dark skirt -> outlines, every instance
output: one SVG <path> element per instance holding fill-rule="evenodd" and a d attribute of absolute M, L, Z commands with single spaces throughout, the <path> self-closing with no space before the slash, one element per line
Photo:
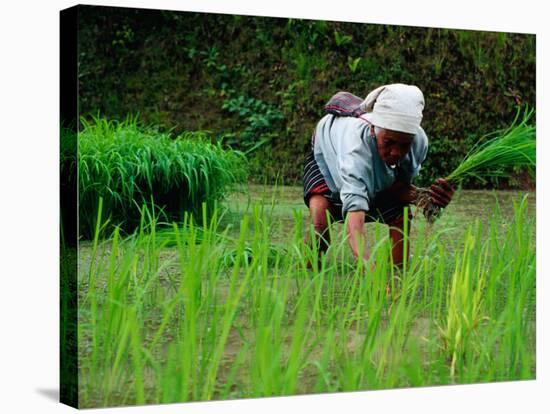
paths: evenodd
<path fill-rule="evenodd" d="M 311 197 L 316 194 L 324 196 L 331 203 L 331 215 L 333 220 L 337 222 L 344 221 L 345 217 L 342 214 L 342 202 L 339 193 L 332 192 L 328 187 L 314 157 L 313 150 L 313 141 L 312 146 L 306 155 L 304 167 L 304 175 L 303 179 L 304 189 L 304 202 L 309 208 L 309 201 Z M 391 193 L 392 192 L 384 191 L 376 195 L 370 209 L 365 216 L 365 222 L 374 222 L 376 221 L 388 224 L 392 223 L 403 216 L 404 210 L 408 205 L 396 200 Z M 413 217 L 409 210 L 409 218 Z"/>

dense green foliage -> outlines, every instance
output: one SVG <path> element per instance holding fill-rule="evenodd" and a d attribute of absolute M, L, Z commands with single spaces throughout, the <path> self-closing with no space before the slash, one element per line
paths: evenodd
<path fill-rule="evenodd" d="M 214 138 L 248 152 L 254 175 L 258 179 L 273 180 L 278 174 L 288 183 L 301 182 L 302 162 L 314 126 L 321 116 L 324 103 L 337 91 L 344 90 L 363 96 L 382 84 L 399 82 L 416 84 L 424 91 L 426 102 L 423 125 L 430 139 L 430 150 L 420 178 L 422 185 L 439 176 L 445 176 L 456 167 L 480 136 L 508 125 L 513 118 L 517 104 L 535 105 L 535 35 L 276 18 L 82 6 L 79 17 L 79 93 L 81 114 L 100 112 L 111 118 L 124 118 L 127 113 L 139 113 L 144 121 L 176 128 L 176 132 L 195 130 L 212 130 Z M 519 184 L 518 179 L 499 180 L 500 187 Z M 464 185 L 478 185 L 467 180 Z"/>
<path fill-rule="evenodd" d="M 139 225 L 141 216 L 140 207 L 145 204 L 163 211 L 163 218 L 169 220 L 182 218 L 185 211 L 194 212 L 200 211 L 203 202 L 210 210 L 216 201 L 222 198 L 232 184 L 245 181 L 247 176 L 247 161 L 240 152 L 223 150 L 219 145 L 210 144 L 204 132 L 183 132 L 173 138 L 170 133 L 161 133 L 155 128 L 140 125 L 134 117 L 118 123 L 101 118 L 96 118 L 90 123 L 82 119 L 83 127 L 78 136 L 78 158 L 80 235 L 85 238 L 93 236 L 98 199 L 103 197 L 103 211 L 113 224 L 121 225 L 124 230 L 131 231 Z M 74 159 L 62 154 L 62 170 L 74 167 Z"/>
<path fill-rule="evenodd" d="M 285 395 L 532 379 L 536 372 L 535 325 L 535 222 L 526 197 L 487 213 L 487 203 L 475 222 L 466 214 L 467 226 L 453 227 L 451 220 L 429 229 L 419 220 L 414 222 L 410 257 L 402 273 L 390 266 L 391 249 L 386 227 L 376 225 L 369 262 L 351 259 L 345 232 L 338 233 L 338 226 L 331 226 L 334 243 L 318 264 L 315 244 L 305 245 L 302 209 L 294 210 L 294 221 L 280 221 L 260 204 L 224 226 L 216 210 L 199 226 L 188 215 L 167 234 L 160 233 L 154 221 L 129 238 L 121 238 L 117 229 L 102 243 L 98 237 L 79 250 L 79 400 L 82 408 L 89 407 Z M 282 236 L 279 244 L 275 244 L 271 233 L 276 229 Z"/>

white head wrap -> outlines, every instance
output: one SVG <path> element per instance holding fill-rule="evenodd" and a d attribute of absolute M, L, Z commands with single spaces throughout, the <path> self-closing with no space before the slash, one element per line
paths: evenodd
<path fill-rule="evenodd" d="M 362 117 L 366 119 L 372 124 L 381 128 L 413 134 L 417 133 L 422 119 L 422 113 L 424 106 L 424 99 L 423 94 L 418 87 L 412 85 L 398 84 L 383 85 L 382 86 L 370 92 L 360 106 L 361 109 L 367 112 Z"/>

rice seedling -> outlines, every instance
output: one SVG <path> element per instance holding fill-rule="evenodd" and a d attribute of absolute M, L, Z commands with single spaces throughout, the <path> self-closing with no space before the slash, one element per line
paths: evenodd
<path fill-rule="evenodd" d="M 517 113 L 511 125 L 504 130 L 494 132 L 483 137 L 479 141 L 467 154 L 462 161 L 446 178 L 452 185 L 457 186 L 468 177 L 484 183 L 488 177 L 506 177 L 512 169 L 525 168 L 530 174 L 534 173 L 536 162 L 536 126 L 529 124 L 535 110 L 526 108 L 522 115 L 519 107 Z M 429 222 L 433 222 L 441 213 L 441 209 L 436 205 L 432 203 L 429 189 L 419 188 L 416 205 L 420 208 Z"/>
<path fill-rule="evenodd" d="M 111 217 L 111 222 L 130 234 L 139 225 L 140 215 L 139 209 L 143 204 L 154 205 L 160 210 L 165 221 L 181 220 L 185 211 L 199 213 L 203 202 L 211 209 L 216 201 L 224 197 L 234 184 L 245 181 L 247 172 L 246 160 L 240 152 L 223 150 L 220 145 L 210 144 L 205 132 L 186 132 L 174 138 L 167 133 L 160 133 L 153 127 L 140 125 L 135 117 L 128 117 L 125 121 L 118 122 L 96 117 L 91 122 L 81 119 L 83 127 L 78 134 L 78 164 L 80 219 L 80 235 L 89 240 L 93 235 L 95 214 L 99 197 L 103 199 L 104 214 Z M 74 164 L 68 164 L 62 156 L 62 168 L 74 169 Z"/>
<path fill-rule="evenodd" d="M 303 244 L 304 218 L 300 210 L 294 211 L 294 222 L 286 230 L 278 248 L 274 248 L 273 227 L 284 226 L 270 210 L 257 205 L 243 215 L 237 228 L 222 225 L 219 210 L 203 207 L 201 221 L 189 213 L 169 231 L 157 231 L 159 212 L 141 208 L 140 228 L 125 238 L 117 226 L 111 231 L 99 200 L 94 238 L 80 259 L 79 286 L 79 400 L 82 407 L 175 402 L 389 388 L 523 379 L 535 376 L 535 224 L 525 196 L 510 206 L 498 206 L 488 221 L 471 221 L 462 234 L 445 224 L 413 227 L 410 259 L 400 274 L 389 263 L 392 249 L 384 227 L 374 226 L 371 262 L 355 261 L 350 255 L 345 234 L 331 226 L 333 244 L 318 262 L 316 246 Z M 450 245 L 448 237 L 459 239 Z M 317 263 L 309 270 L 307 262 Z"/>

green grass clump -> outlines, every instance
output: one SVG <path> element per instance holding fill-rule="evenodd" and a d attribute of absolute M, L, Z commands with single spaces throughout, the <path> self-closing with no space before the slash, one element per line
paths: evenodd
<path fill-rule="evenodd" d="M 139 225 L 141 205 L 162 209 L 165 220 L 180 220 L 184 212 L 199 212 L 201 204 L 205 202 L 209 209 L 230 190 L 232 185 L 247 180 L 247 163 L 243 155 L 235 151 L 227 151 L 209 142 L 205 132 L 185 132 L 175 137 L 151 127 L 140 125 L 134 117 L 121 122 L 112 121 L 102 118 L 94 118 L 92 122 L 82 121 L 83 127 L 78 135 L 78 168 L 80 215 L 80 235 L 88 239 L 92 237 L 95 223 L 95 214 L 99 197 L 103 197 L 103 212 L 115 224 L 119 224 L 124 231 L 131 231 Z"/>

